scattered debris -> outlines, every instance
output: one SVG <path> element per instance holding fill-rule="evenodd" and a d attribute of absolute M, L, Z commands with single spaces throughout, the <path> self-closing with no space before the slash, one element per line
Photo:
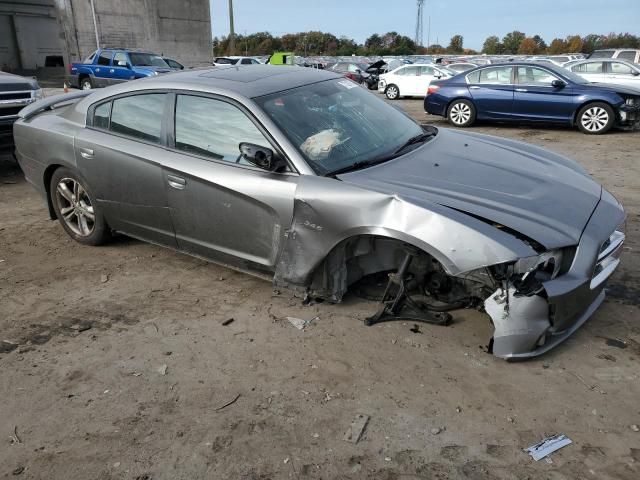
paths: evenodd
<path fill-rule="evenodd" d="M 390 462 L 392 460 L 391 457 L 386 457 L 383 459 L 387 462 Z"/>
<path fill-rule="evenodd" d="M 229 318 L 221 323 L 222 326 L 227 326 L 234 322 L 234 318 Z"/>
<path fill-rule="evenodd" d="M 15 476 L 20 475 L 25 471 L 25 467 L 23 466 L 19 466 L 11 472 Z"/>
<path fill-rule="evenodd" d="M 514 421 L 515 421 L 513 417 L 509 416 L 508 415 L 507 420 L 510 423 L 514 423 Z"/>
<path fill-rule="evenodd" d="M 72 329 L 78 331 L 79 333 L 82 332 L 89 330 L 92 328 L 92 324 L 88 322 L 80 322 L 82 323 L 75 324 L 71 326 Z"/>
<path fill-rule="evenodd" d="M 523 450 L 524 452 L 529 453 L 534 460 L 537 461 L 549 455 L 559 449 L 572 443 L 572 441 L 564 434 L 549 436 L 540 442 L 529 447 Z"/>
<path fill-rule="evenodd" d="M 167 373 L 168 367 L 166 364 L 162 364 L 157 370 L 161 375 L 166 375 Z"/>
<path fill-rule="evenodd" d="M 455 410 L 456 410 L 456 413 L 461 413 L 462 411 L 461 407 L 457 406 Z"/>
<path fill-rule="evenodd" d="M 121 463 L 122 462 L 115 462 L 113 465 L 114 468 L 116 468 L 120 467 Z"/>
<path fill-rule="evenodd" d="M 233 404 L 239 399 L 241 395 L 239 393 L 235 398 L 223 405 L 213 410 L 215 411 L 219 411 Z"/>
<path fill-rule="evenodd" d="M 0 353 L 8 353 L 16 349 L 19 345 L 16 343 L 10 341 L 4 340 L 0 343 Z"/>
<path fill-rule="evenodd" d="M 439 435 L 437 434 L 441 433 L 442 429 L 438 427 L 435 427 L 431 429 L 431 434 L 434 435 Z"/>
<path fill-rule="evenodd" d="M 640 427 L 636 424 L 632 424 L 630 427 L 632 431 L 636 432 L 640 432 Z"/>
<path fill-rule="evenodd" d="M 596 356 L 598 357 L 597 358 L 610 361 L 612 362 L 616 362 L 616 357 L 612 356 L 614 355 L 606 354 L 600 354 Z"/>
<path fill-rule="evenodd" d="M 22 444 L 22 440 L 20 438 L 17 433 L 17 426 L 14 426 L 13 433 L 13 434 L 9 436 L 12 446 L 14 444 Z"/>
<path fill-rule="evenodd" d="M 102 276 L 101 274 L 100 281 L 102 283 L 106 283 L 109 279 L 108 275 L 104 274 Z"/>
<path fill-rule="evenodd" d="M 135 377 L 138 377 L 142 375 L 142 373 L 140 372 L 134 372 L 131 374 Z"/>
<path fill-rule="evenodd" d="M 358 443 L 367 425 L 370 418 L 368 415 L 362 414 L 357 414 L 345 434 L 343 439 L 348 442 L 354 443 Z"/>
<path fill-rule="evenodd" d="M 284 464 L 288 464 L 290 460 L 290 458 L 288 457 L 284 459 L 283 462 Z"/>
<path fill-rule="evenodd" d="M 302 330 L 308 326 L 312 322 L 320 318 L 317 316 L 309 320 L 305 320 L 293 317 L 286 317 L 287 320 L 295 327 L 300 330 Z"/>
<path fill-rule="evenodd" d="M 627 348 L 627 343 L 621 340 L 617 339 L 607 338 L 606 341 L 606 345 L 618 348 L 623 349 Z"/>
<path fill-rule="evenodd" d="M 412 332 L 416 334 L 420 334 L 422 333 L 418 324 L 414 324 L 414 326 L 409 330 Z"/>
<path fill-rule="evenodd" d="M 319 438 L 319 434 L 317 433 L 315 433 L 311 436 L 314 438 Z"/>

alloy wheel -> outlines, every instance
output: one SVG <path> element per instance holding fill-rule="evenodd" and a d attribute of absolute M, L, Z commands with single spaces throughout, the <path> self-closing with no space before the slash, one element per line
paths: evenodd
<path fill-rule="evenodd" d="M 608 124 L 609 120 L 609 115 L 605 109 L 601 107 L 592 107 L 585 111 L 582 116 L 581 121 L 582 126 L 587 130 L 591 132 L 597 132 L 603 129 Z"/>
<path fill-rule="evenodd" d="M 461 102 L 455 104 L 451 109 L 449 114 L 452 122 L 458 125 L 462 125 L 468 122 L 471 117 L 471 108 L 466 104 Z"/>
<path fill-rule="evenodd" d="M 87 237 L 91 235 L 95 227 L 95 213 L 89 196 L 86 190 L 76 179 L 66 177 L 60 180 L 56 188 L 56 199 L 62 219 L 72 232 L 82 237 Z"/>
<path fill-rule="evenodd" d="M 88 81 L 83 81 L 82 84 L 82 90 L 88 90 L 92 89 L 91 83 Z"/>
<path fill-rule="evenodd" d="M 390 86 L 387 90 L 387 94 L 388 98 L 393 99 L 397 98 L 398 94 L 398 89 L 394 86 Z"/>

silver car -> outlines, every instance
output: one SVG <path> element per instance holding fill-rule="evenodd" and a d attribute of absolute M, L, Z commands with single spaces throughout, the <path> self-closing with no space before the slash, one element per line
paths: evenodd
<path fill-rule="evenodd" d="M 382 275 L 387 283 L 378 312 L 367 320 L 367 324 L 403 318 L 446 325 L 451 318 L 449 310 L 474 306 L 487 312 L 495 330 L 488 347 L 497 356 L 510 359 L 537 356 L 557 345 L 583 324 L 603 301 L 605 282 L 617 266 L 623 242 L 624 213 L 620 204 L 573 161 L 537 147 L 505 139 L 423 126 L 351 81 L 329 71 L 257 65 L 182 72 L 133 82 L 94 92 L 83 92 L 42 100 L 24 109 L 14 131 L 18 158 L 27 178 L 44 197 L 52 219 L 58 219 L 68 234 L 82 244 L 99 245 L 116 231 L 271 279 L 277 287 L 289 287 L 309 297 L 339 302 L 351 287 L 366 288 L 367 280 Z"/>

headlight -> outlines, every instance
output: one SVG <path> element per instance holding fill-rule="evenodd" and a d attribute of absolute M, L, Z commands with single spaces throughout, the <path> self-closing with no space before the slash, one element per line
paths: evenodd
<path fill-rule="evenodd" d="M 44 98 L 44 93 L 42 88 L 37 88 L 39 89 L 34 90 L 32 94 L 32 99 L 33 97 L 36 101 L 37 100 Z"/>
<path fill-rule="evenodd" d="M 637 104 L 638 102 L 638 98 L 636 97 L 630 97 L 626 99 L 625 104 L 629 106 L 633 106 Z"/>

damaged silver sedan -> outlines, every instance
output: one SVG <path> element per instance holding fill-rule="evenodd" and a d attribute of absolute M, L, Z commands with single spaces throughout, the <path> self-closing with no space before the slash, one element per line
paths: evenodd
<path fill-rule="evenodd" d="M 624 213 L 620 204 L 573 161 L 537 147 L 505 139 L 422 126 L 356 84 L 333 73 L 308 69 L 256 65 L 212 70 L 195 70 L 132 82 L 94 92 L 84 92 L 43 100 L 24 109 L 14 129 L 17 157 L 28 180 L 44 195 L 52 219 L 58 219 L 68 234 L 82 244 L 99 245 L 116 231 L 261 276 L 311 297 L 339 303 L 348 290 L 378 276 L 386 283 L 379 312 L 369 318 L 367 324 L 401 318 L 448 324 L 451 310 L 473 307 L 485 310 L 495 329 L 489 348 L 497 356 L 510 359 L 536 356 L 559 344 L 584 323 L 603 301 L 605 282 L 618 265 L 624 237 Z"/>

